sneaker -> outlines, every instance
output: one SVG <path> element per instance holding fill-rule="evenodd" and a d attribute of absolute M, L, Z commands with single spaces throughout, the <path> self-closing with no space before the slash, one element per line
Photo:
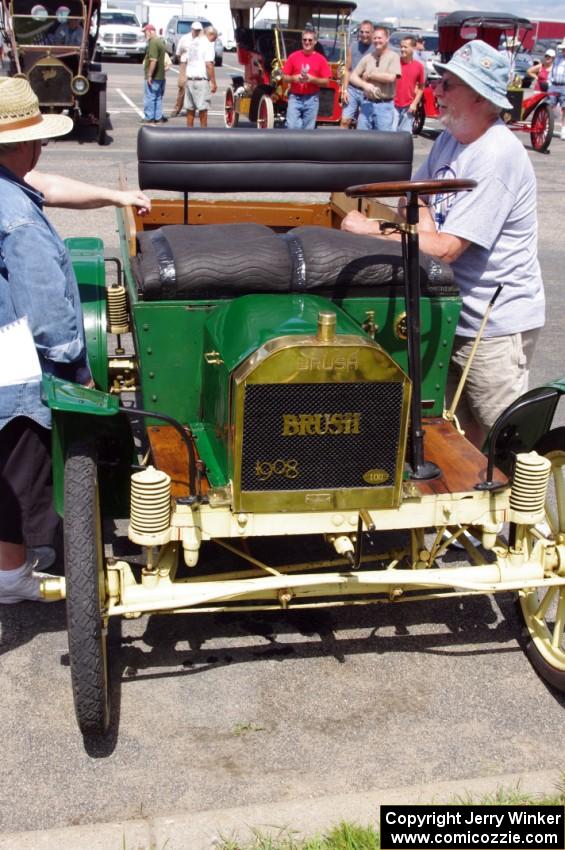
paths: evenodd
<path fill-rule="evenodd" d="M 53 600 L 44 598 L 41 594 L 40 589 L 40 584 L 43 579 L 53 579 L 52 575 L 33 571 L 33 566 L 29 561 L 20 568 L 12 571 L 0 571 L 0 604 L 14 604 L 23 601 L 31 601 L 48 602 Z"/>
<path fill-rule="evenodd" d="M 54 548 L 50 546 L 38 546 L 34 547 L 28 547 L 27 552 L 27 561 L 32 564 L 32 569 L 42 571 L 49 569 L 56 562 L 56 552 Z"/>
<path fill-rule="evenodd" d="M 164 116 L 155 123 L 167 123 L 169 119 L 166 117 Z"/>

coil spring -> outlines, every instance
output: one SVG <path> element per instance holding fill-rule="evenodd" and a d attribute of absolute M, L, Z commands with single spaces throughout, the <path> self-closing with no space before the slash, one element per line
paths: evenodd
<path fill-rule="evenodd" d="M 171 480 L 168 474 L 149 465 L 145 470 L 135 473 L 131 476 L 131 505 L 130 524 L 133 531 L 140 535 L 153 535 L 161 533 L 169 529 L 171 505 Z"/>
<path fill-rule="evenodd" d="M 129 321 L 126 290 L 124 286 L 118 285 L 112 285 L 107 290 L 107 298 L 108 320 L 110 332 L 114 334 L 122 334 L 129 332 Z"/>
<path fill-rule="evenodd" d="M 510 506 L 512 510 L 522 515 L 530 515 L 535 514 L 540 515 L 540 520 L 545 512 L 545 502 L 551 470 L 551 461 L 533 451 L 529 453 L 521 453 L 517 455 L 510 497 Z"/>

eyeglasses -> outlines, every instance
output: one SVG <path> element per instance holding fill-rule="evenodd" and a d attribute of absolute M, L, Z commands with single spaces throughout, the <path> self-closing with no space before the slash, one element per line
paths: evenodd
<path fill-rule="evenodd" d="M 313 43 L 314 41 L 314 39 L 312 38 L 303 38 L 302 41 L 304 43 Z"/>
<path fill-rule="evenodd" d="M 440 78 L 437 83 L 437 86 L 441 85 L 444 92 L 449 92 L 449 91 L 458 87 L 465 87 L 465 83 L 458 83 L 440 76 Z"/>

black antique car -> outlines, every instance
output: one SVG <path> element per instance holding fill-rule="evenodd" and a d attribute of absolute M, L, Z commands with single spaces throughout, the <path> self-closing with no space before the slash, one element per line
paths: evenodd
<path fill-rule="evenodd" d="M 99 18 L 100 0 L 65 0 L 64 4 L 57 0 L 43 0 L 39 3 L 29 0 L 1 0 L 0 28 L 9 52 L 9 74 L 26 78 L 37 96 L 42 112 L 67 112 L 75 123 L 96 126 L 98 144 L 105 144 L 107 119 L 106 104 L 107 76 L 93 60 L 96 47 L 97 27 Z"/>

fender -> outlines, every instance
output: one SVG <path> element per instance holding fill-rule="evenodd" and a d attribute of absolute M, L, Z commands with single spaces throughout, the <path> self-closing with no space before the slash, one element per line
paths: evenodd
<path fill-rule="evenodd" d="M 487 438 L 483 451 L 505 474 L 510 474 L 515 453 L 531 451 L 551 428 L 557 406 L 561 398 L 565 393 L 565 377 L 547 383 L 528 391 L 516 400 L 502 413 L 493 426 Z"/>
<path fill-rule="evenodd" d="M 129 511 L 129 478 L 132 464 L 136 463 L 135 449 L 128 416 L 120 409 L 120 397 L 49 376 L 44 374 L 42 381 L 43 400 L 52 411 L 52 452 L 54 499 L 55 508 L 60 516 L 64 516 L 64 470 L 67 453 L 72 444 L 87 435 L 98 445 L 100 492 L 104 511 L 111 517 L 125 516 L 124 511 Z"/>
<path fill-rule="evenodd" d="M 83 237 L 66 239 L 65 243 L 70 254 L 78 284 L 83 314 L 89 364 L 97 387 L 105 393 L 108 389 L 108 360 L 106 326 L 106 295 L 105 282 L 104 247 L 102 239 Z"/>

